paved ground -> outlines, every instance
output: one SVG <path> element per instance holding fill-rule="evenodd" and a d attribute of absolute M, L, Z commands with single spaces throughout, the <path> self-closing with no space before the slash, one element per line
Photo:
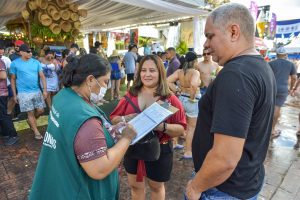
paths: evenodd
<path fill-rule="evenodd" d="M 265 162 L 266 170 L 266 182 L 260 195 L 260 199 L 285 200 L 300 200 L 300 155 L 298 147 L 300 138 L 294 136 L 298 126 L 298 121 L 297 117 L 300 110 L 300 105 L 291 104 L 283 108 L 279 126 L 282 131 L 282 135 L 270 144 L 268 155 Z M 0 200 L 8 200 L 27 199 L 38 158 L 39 151 L 41 146 L 41 141 L 37 141 L 33 139 L 33 135 L 30 130 L 19 131 L 21 139 L 17 145 L 10 147 L 4 147 L 0 140 Z M 192 162 L 179 160 L 183 153 L 177 150 L 174 155 L 174 165 L 172 174 L 172 178 L 166 185 L 166 199 L 171 200 L 179 200 L 183 199 L 183 192 L 192 170 Z M 121 180 L 121 200 L 130 199 L 130 192 L 128 187 L 125 173 L 123 173 Z M 40 127 L 41 132 L 45 132 L 45 127 Z"/>

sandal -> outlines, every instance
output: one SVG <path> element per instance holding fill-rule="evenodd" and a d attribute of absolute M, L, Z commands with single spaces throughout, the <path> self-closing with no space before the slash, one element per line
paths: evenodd
<path fill-rule="evenodd" d="M 189 160 L 193 158 L 192 156 L 183 155 L 181 158 L 183 160 Z"/>
<path fill-rule="evenodd" d="M 175 149 L 183 149 L 185 147 L 183 145 L 177 144 L 172 148 Z"/>
<path fill-rule="evenodd" d="M 44 137 L 40 134 L 35 134 L 34 138 L 38 140 L 44 139 L 42 138 Z"/>

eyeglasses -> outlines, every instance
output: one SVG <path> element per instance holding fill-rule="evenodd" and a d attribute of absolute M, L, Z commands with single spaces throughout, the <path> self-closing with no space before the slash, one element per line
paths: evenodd
<path fill-rule="evenodd" d="M 211 54 L 207 53 L 203 53 L 203 56 L 209 56 Z"/>
<path fill-rule="evenodd" d="M 28 53 L 32 53 L 32 51 L 25 51 Z"/>

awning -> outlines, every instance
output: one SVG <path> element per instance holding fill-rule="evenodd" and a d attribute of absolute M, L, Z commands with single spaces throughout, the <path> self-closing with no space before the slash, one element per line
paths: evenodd
<path fill-rule="evenodd" d="M 82 24 L 81 31 L 87 31 L 85 32 L 96 31 L 129 25 L 137 25 L 154 22 L 168 20 L 172 19 L 177 20 L 183 17 L 190 16 L 196 16 L 207 15 L 208 11 L 202 9 L 197 5 L 191 1 L 183 0 L 73 0 L 79 4 L 79 9 L 88 9 L 88 16 L 81 19 Z M 0 31 L 4 27 L 6 22 L 19 16 L 21 16 L 21 12 L 25 7 L 27 0 L 2 0 L 0 3 Z"/>
<path fill-rule="evenodd" d="M 264 50 L 268 49 L 267 45 L 265 43 L 262 38 L 255 37 L 255 46 L 256 48 L 261 50 L 266 49 Z"/>

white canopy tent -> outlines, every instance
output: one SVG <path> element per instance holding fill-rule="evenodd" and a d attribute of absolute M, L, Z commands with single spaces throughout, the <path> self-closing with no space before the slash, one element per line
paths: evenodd
<path fill-rule="evenodd" d="M 176 20 L 188 16 L 198 16 L 205 15 L 209 12 L 200 8 L 199 5 L 204 5 L 204 1 L 202 0 L 196 2 L 191 0 L 72 0 L 80 5 L 79 8 L 88 10 L 88 14 L 87 18 L 81 18 L 82 26 L 81 31 L 85 32 L 98 31 L 105 29 L 120 27 L 131 25 L 137 25 L 156 22 L 173 19 Z M 0 0 L 0 30 L 4 30 L 6 22 L 19 16 L 21 16 L 21 11 L 25 8 L 27 0 Z"/>
<path fill-rule="evenodd" d="M 204 0 L 125 0 L 74 0 L 72 1 L 78 3 L 80 9 L 85 9 L 89 12 L 86 18 L 81 18 L 81 32 L 86 33 L 104 31 L 110 30 L 118 28 L 132 27 L 136 26 L 175 21 L 189 17 L 194 18 L 194 28 L 194 47 L 197 53 L 200 53 L 201 46 L 200 41 L 202 26 L 202 22 L 199 28 L 199 17 L 208 15 L 208 11 L 204 9 Z M 21 11 L 25 9 L 27 0 L 0 0 L 0 30 L 5 30 L 5 25 L 9 20 L 14 19 L 21 15 Z"/>

